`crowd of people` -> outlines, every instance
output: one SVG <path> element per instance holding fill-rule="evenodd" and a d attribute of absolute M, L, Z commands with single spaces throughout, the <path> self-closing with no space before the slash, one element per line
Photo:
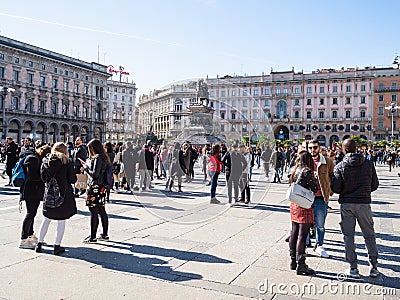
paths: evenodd
<path fill-rule="evenodd" d="M 20 199 L 26 203 L 26 213 L 22 227 L 20 248 L 31 249 L 41 252 L 45 235 L 51 220 L 58 220 L 53 254 L 58 255 L 65 251 L 61 244 L 65 228 L 65 221 L 77 213 L 76 198 L 85 195 L 86 205 L 90 213 L 90 235 L 82 240 L 85 244 L 108 240 L 108 217 L 105 204 L 110 201 L 110 193 L 135 193 L 150 192 L 154 187 L 154 180 L 164 180 L 166 194 L 183 192 L 183 183 L 191 183 L 195 177 L 195 162 L 199 163 L 202 174 L 202 183 L 210 187 L 210 204 L 222 203 L 216 197 L 220 173 L 225 175 L 228 203 L 233 206 L 239 203 L 249 204 L 251 200 L 251 182 L 254 168 L 263 168 L 266 180 L 270 179 L 270 169 L 274 170 L 271 183 L 281 183 L 286 172 L 290 184 L 297 183 L 314 192 L 313 208 L 305 209 L 291 201 L 290 212 L 292 227 L 288 239 L 291 259 L 290 267 L 300 275 L 310 275 L 315 272 L 306 265 L 306 247 L 311 245 L 311 239 L 315 239 L 314 251 L 323 258 L 331 257 L 324 248 L 325 222 L 328 213 L 330 196 L 337 192 L 341 206 L 341 228 L 344 235 L 346 258 L 350 265 L 349 276 L 359 278 L 354 242 L 355 220 L 359 222 L 365 239 L 372 268 L 369 276 L 378 277 L 377 262 L 378 255 L 370 205 L 372 193 L 379 185 L 374 165 L 388 163 L 391 169 L 399 166 L 399 154 L 393 151 L 379 150 L 364 150 L 357 147 L 354 140 L 345 140 L 342 147 L 327 149 L 316 140 L 308 141 L 293 147 L 247 147 L 237 141 L 227 148 L 224 144 L 206 145 L 193 145 L 188 141 L 181 144 L 177 142 L 171 145 L 155 145 L 149 140 L 142 145 L 130 142 L 113 144 L 109 142 L 103 144 L 95 138 L 86 144 L 80 136 L 73 142 L 58 142 L 53 145 L 44 144 L 39 141 L 34 144 L 30 138 L 25 138 L 19 145 L 8 137 L 2 151 L 6 165 L 4 172 L 10 178 L 7 187 L 11 185 L 12 171 L 18 160 L 22 160 L 26 178 L 20 189 Z M 34 233 L 34 221 L 39 205 L 43 199 L 43 220 L 37 238 Z M 54 194 L 54 189 L 62 200 L 58 206 L 49 206 L 46 199 Z M 100 215 L 102 233 L 97 235 Z M 84 179 L 86 186 L 76 185 Z"/>

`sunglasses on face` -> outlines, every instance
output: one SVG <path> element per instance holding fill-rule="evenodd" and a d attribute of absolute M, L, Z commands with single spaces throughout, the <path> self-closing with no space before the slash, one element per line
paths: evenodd
<path fill-rule="evenodd" d="M 311 150 L 317 150 L 319 146 L 309 146 L 308 149 Z"/>

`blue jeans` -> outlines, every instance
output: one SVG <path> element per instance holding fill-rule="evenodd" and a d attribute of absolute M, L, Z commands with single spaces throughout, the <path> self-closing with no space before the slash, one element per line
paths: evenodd
<path fill-rule="evenodd" d="M 213 176 L 211 178 L 211 186 L 210 190 L 211 198 L 214 198 L 216 194 L 216 190 L 218 181 L 218 179 L 220 172 L 215 172 Z"/>
<path fill-rule="evenodd" d="M 328 206 L 324 200 L 322 196 L 316 196 L 314 202 L 314 215 L 316 231 L 316 244 L 319 245 L 323 245 L 325 230 L 325 222 L 327 214 L 328 208 Z"/>

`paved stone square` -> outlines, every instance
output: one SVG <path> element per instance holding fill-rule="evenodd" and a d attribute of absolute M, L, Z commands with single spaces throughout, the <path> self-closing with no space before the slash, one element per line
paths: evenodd
<path fill-rule="evenodd" d="M 368 278 L 369 270 L 367 255 L 362 236 L 358 227 L 356 240 L 362 278 L 356 281 L 337 279 L 348 267 L 344 260 L 344 247 L 339 225 L 340 214 L 336 196 L 332 197 L 326 225 L 325 247 L 331 255 L 331 259 L 321 259 L 309 248 L 307 263 L 317 272 L 313 277 L 299 276 L 289 269 L 288 244 L 284 241 L 290 229 L 289 205 L 285 198 L 287 180 L 282 184 L 272 184 L 265 179 L 261 169 L 255 169 L 251 184 L 252 192 L 252 205 L 239 205 L 228 207 L 223 173 L 220 177 L 217 198 L 223 203 L 219 205 L 209 205 L 209 188 L 202 183 L 199 172 L 193 183 L 185 183 L 183 187 L 184 193 L 164 193 L 164 180 L 154 180 L 152 191 L 132 195 L 112 193 L 111 203 L 106 205 L 110 221 L 110 241 L 87 245 L 80 242 L 89 234 L 89 213 L 84 204 L 83 196 L 77 200 L 79 213 L 68 220 L 63 244 L 68 250 L 63 256 L 51 255 L 52 246 L 45 246 L 43 253 L 38 254 L 31 250 L 18 249 L 21 226 L 25 211 L 18 212 L 19 193 L 17 188 L 4 187 L 6 180 L 0 179 L 0 299 L 241 299 L 246 298 L 269 299 L 292 299 L 301 297 L 307 299 L 400 299 L 400 199 L 398 168 L 389 174 L 387 166 L 377 166 L 381 186 L 373 195 L 373 210 L 380 255 L 380 270 L 382 274 L 376 279 Z M 45 242 L 51 245 L 54 241 L 55 221 L 50 226 Z M 39 229 L 42 216 L 40 207 L 35 224 L 35 232 Z"/>

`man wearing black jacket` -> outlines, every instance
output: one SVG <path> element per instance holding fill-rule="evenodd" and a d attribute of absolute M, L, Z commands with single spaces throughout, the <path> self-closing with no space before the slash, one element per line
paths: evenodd
<path fill-rule="evenodd" d="M 11 183 L 12 171 L 17 162 L 18 156 L 18 145 L 13 141 L 12 137 L 7 137 L 6 140 L 6 147 L 5 151 L 6 159 L 6 174 L 7 174 L 9 178 L 9 183 L 5 185 L 7 186 L 11 186 Z"/>
<path fill-rule="evenodd" d="M 83 144 L 83 141 L 81 137 L 77 137 L 75 141 L 75 147 L 76 147 L 73 153 L 73 160 L 75 172 L 77 174 L 82 174 L 83 172 L 83 167 L 81 161 L 80 163 L 80 159 L 84 161 L 86 161 L 88 157 L 87 147 Z M 79 197 L 79 192 L 80 190 L 75 188 L 75 197 Z M 81 195 L 86 191 L 82 190 L 81 190 Z"/>
<path fill-rule="evenodd" d="M 376 241 L 371 208 L 371 193 L 377 189 L 379 184 L 375 168 L 372 162 L 365 159 L 362 153 L 356 153 L 356 143 L 353 139 L 348 139 L 343 142 L 342 148 L 345 155 L 342 161 L 335 166 L 333 176 L 332 174 L 331 188 L 333 192 L 339 194 L 339 199 L 341 215 L 341 229 L 344 236 L 346 261 L 350 264 L 349 276 L 356 279 L 360 277 L 357 265 L 357 255 L 355 251 L 356 248 L 354 242 L 356 219 L 361 229 L 365 242 L 368 253 L 371 266 L 370 277 L 376 277 L 380 274 L 377 268 L 378 251 Z"/>

